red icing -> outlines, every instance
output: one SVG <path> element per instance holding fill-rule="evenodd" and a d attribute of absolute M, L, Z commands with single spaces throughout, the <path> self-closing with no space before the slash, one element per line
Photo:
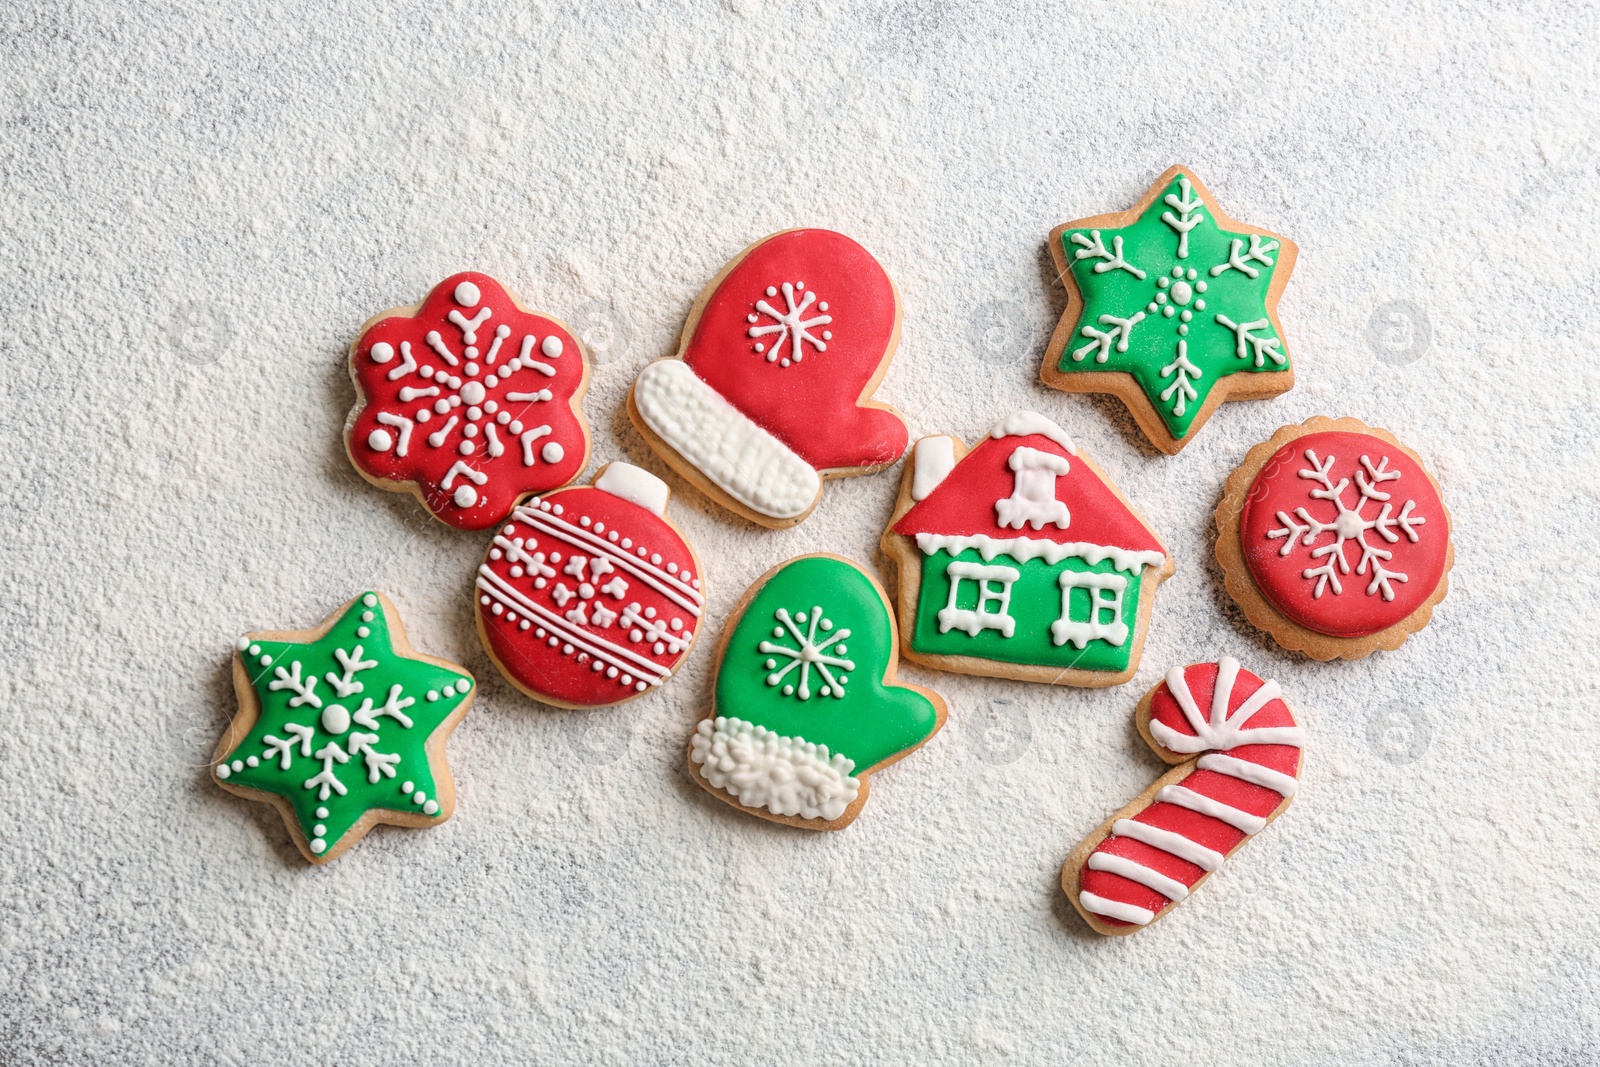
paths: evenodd
<path fill-rule="evenodd" d="M 1288 618 L 1318 633 L 1341 637 L 1358 637 L 1384 630 L 1406 618 L 1432 596 L 1444 574 L 1450 531 L 1442 503 L 1425 471 L 1403 451 L 1374 436 L 1355 432 L 1331 431 L 1303 436 L 1279 448 L 1255 478 L 1242 511 L 1240 533 L 1245 560 L 1263 596 Z M 1391 523 L 1410 500 L 1415 502 L 1410 515 L 1424 521 L 1413 529 L 1419 539 L 1414 543 L 1398 525 L 1388 527 L 1398 540 L 1391 542 L 1375 528 L 1363 533 L 1367 544 L 1393 554 L 1391 559 L 1378 561 L 1386 570 L 1404 573 L 1407 580 L 1391 579 L 1394 600 L 1385 600 L 1381 589 L 1368 595 L 1373 572 L 1357 573 L 1363 555 L 1360 542 L 1353 537 L 1344 541 L 1343 553 L 1350 572 L 1336 572 L 1342 592 L 1336 593 L 1331 581 L 1317 597 L 1318 579 L 1303 576 L 1308 569 L 1322 566 L 1328 557 L 1312 557 L 1311 552 L 1336 542 L 1335 532 L 1322 531 L 1310 546 L 1304 544 L 1307 523 L 1297 512 L 1303 507 L 1311 519 L 1330 524 L 1340 512 L 1331 500 L 1311 497 L 1311 490 L 1323 490 L 1319 481 L 1300 477 L 1299 471 L 1312 469 L 1306 451 L 1314 451 L 1320 464 L 1335 459 L 1328 475 L 1335 487 L 1347 480 L 1341 499 L 1367 523 L 1380 517 L 1388 504 Z M 1368 477 L 1360 457 L 1366 456 L 1378 467 L 1386 457 L 1388 472 L 1399 471 L 1401 478 L 1374 484 L 1378 491 L 1391 495 L 1388 501 L 1363 498 L 1357 476 Z M 1280 511 L 1302 528 L 1287 556 L 1281 554 L 1288 538 L 1267 535 L 1287 528 Z"/>
<path fill-rule="evenodd" d="M 1135 821 L 1174 832 L 1225 856 L 1249 836 L 1225 821 L 1167 802 L 1156 802 L 1131 817 Z M 1175 784 L 1254 815 L 1266 817 L 1282 803 L 1283 797 L 1272 789 L 1213 771 L 1194 769 Z M 1107 836 L 1093 851 L 1130 858 L 1191 888 L 1206 873 L 1201 867 L 1161 849 L 1126 837 Z M 1159 914 L 1171 901 L 1157 890 L 1108 871 L 1089 870 L 1087 859 L 1079 874 L 1080 889 L 1104 898 L 1131 904 Z M 1224 754 L 1297 778 L 1302 749 L 1284 744 L 1237 745 Z M 1186 666 L 1183 677 L 1201 714 L 1209 717 L 1219 669 L 1215 662 Z M 1151 718 L 1188 737 L 1197 734 L 1163 681 L 1151 699 Z M 1243 729 L 1298 726 L 1290 709 L 1280 698 L 1269 701 L 1247 721 Z M 1240 668 L 1227 704 L 1230 713 L 1238 709 L 1265 683 L 1257 675 Z M 1134 925 L 1100 915 L 1101 921 L 1114 926 Z"/>
<path fill-rule="evenodd" d="M 347 432 L 348 451 L 356 464 L 378 480 L 418 483 L 429 511 L 441 520 L 461 529 L 483 529 L 503 520 L 520 497 L 564 485 L 581 472 L 588 454 L 588 430 L 583 420 L 572 412 L 571 399 L 585 381 L 584 356 L 576 339 L 549 318 L 520 310 L 501 284 L 484 274 L 466 272 L 448 277 L 431 291 L 415 316 L 388 317 L 367 329 L 356 345 L 353 368 L 365 405 Z M 484 385 L 484 403 L 493 402 L 499 410 L 471 421 L 467 399 L 442 415 L 432 406 L 441 399 L 473 395 L 472 382 Z M 525 336 L 537 338 L 529 358 L 556 371 L 549 377 L 530 365 L 519 369 L 502 382 L 495 373 L 519 358 Z M 491 316 L 475 328 L 476 361 L 465 358 L 465 330 L 448 317 L 455 310 L 471 321 L 486 307 Z M 533 442 L 533 465 L 526 465 L 523 445 L 509 426 L 512 419 L 525 431 L 548 425 L 552 432 Z M 405 457 L 398 455 L 401 427 L 379 423 L 380 413 L 413 420 Z M 455 301 L 456 288 L 464 281 L 476 286 L 481 298 L 470 308 Z M 417 368 L 391 381 L 388 375 L 403 366 L 402 343 L 408 343 Z M 487 478 L 482 484 L 458 471 L 447 488 L 442 484 L 458 461 Z M 453 367 L 425 340 L 433 330 L 458 362 Z M 460 387 L 421 376 L 425 366 L 461 379 Z M 507 393 L 530 394 L 545 390 L 553 394 L 548 401 L 511 401 Z M 491 365 L 486 358 L 500 326 L 510 327 Z M 371 357 L 374 345 L 389 344 L 394 354 L 381 365 Z M 551 336 L 562 342 L 559 357 L 547 356 L 540 346 Z M 489 455 L 487 428 L 492 426 L 503 451 L 497 458 Z M 453 415 L 459 421 L 436 447 L 428 436 L 443 429 Z M 379 429 L 392 442 L 388 450 L 377 450 L 368 442 Z M 464 483 L 472 486 L 473 502 L 462 507 L 455 497 Z M 440 393 L 401 401 L 401 391 L 431 389 Z M 563 453 L 553 462 L 543 455 L 553 441 Z M 478 363 L 477 375 L 466 374 L 468 361 Z M 496 421 L 501 411 L 511 417 L 507 424 Z M 470 455 L 461 453 L 463 442 L 473 446 Z M 475 426 L 474 437 L 463 436 L 467 426 Z M 415 421 L 425 409 L 427 422 Z"/>
<path fill-rule="evenodd" d="M 670 673 L 684 660 L 701 618 L 639 576 L 640 569 L 679 598 L 703 611 L 699 566 L 691 549 L 668 522 L 644 508 L 591 486 L 561 490 L 522 506 L 498 532 L 483 566 L 520 596 L 562 619 L 561 625 L 516 604 L 514 597 L 489 595 L 484 586 L 502 589 L 480 574 L 476 594 L 477 609 L 494 656 L 509 676 L 534 693 L 566 704 L 589 707 L 608 705 L 640 694 L 637 685 L 650 671 L 625 655 L 603 650 L 602 670 L 593 670 L 597 657 L 571 640 L 600 638 Z M 646 629 L 658 621 L 666 626 L 665 634 L 682 643 L 675 652 L 670 641 L 653 639 Z M 587 558 L 581 577 L 566 573 L 575 555 Z M 592 568 L 602 558 L 611 569 L 595 582 Z M 617 616 L 602 626 L 596 616 L 597 604 Z M 608 592 L 604 587 L 620 577 L 627 589 Z M 623 625 L 629 608 L 645 621 Z M 584 623 L 568 616 L 582 605 Z M 607 548 L 596 547 L 584 534 L 599 538 Z M 534 560 L 513 557 L 519 539 L 519 549 Z M 593 587 L 589 597 L 581 596 L 583 582 Z M 617 558 L 625 555 L 636 570 L 631 570 Z M 680 630 L 669 627 L 674 618 L 682 622 Z M 560 598 L 558 586 L 574 594 Z"/>
<path fill-rule="evenodd" d="M 717 392 L 818 470 L 880 466 L 895 462 L 906 450 L 909 435 L 904 422 L 887 410 L 858 406 L 863 390 L 889 356 L 897 325 L 897 298 L 888 275 L 866 249 L 841 233 L 807 228 L 775 235 L 755 246 L 723 279 L 705 305 L 684 355 L 685 362 Z M 777 334 L 750 337 L 751 326 L 776 325 L 775 320 L 755 307 L 763 299 L 780 312 L 787 312 L 783 283 L 805 285 L 794 294 L 797 303 L 813 292 L 817 298 L 803 314 L 807 321 L 827 314 L 832 321 L 807 329 L 821 341 L 823 331 L 830 333 L 825 352 L 802 340 L 802 359 L 792 361 L 793 333 L 778 347 L 779 360 L 768 361 Z"/>
<path fill-rule="evenodd" d="M 1132 551 L 1166 552 L 1159 540 L 1082 459 L 1066 452 L 1058 443 L 1042 434 L 983 439 L 926 498 L 912 507 L 893 527 L 896 533 L 913 538 L 918 532 L 945 535 L 983 535 L 1000 540 L 1023 538 L 1061 543 L 1084 542 Z M 1065 457 L 1069 463 L 1069 473 L 1055 478 L 1056 498 L 1067 505 L 1070 518 L 1066 530 L 1048 522 L 1037 530 L 1026 524 L 1020 530 L 1001 527 L 994 503 L 1011 495 L 1016 477 L 1007 464 L 1010 455 L 1021 446 Z"/>

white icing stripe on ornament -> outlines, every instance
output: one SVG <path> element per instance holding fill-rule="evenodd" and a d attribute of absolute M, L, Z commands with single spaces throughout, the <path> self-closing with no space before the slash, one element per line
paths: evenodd
<path fill-rule="evenodd" d="M 1079 900 L 1086 909 L 1096 914 L 1115 919 L 1140 925 L 1146 925 L 1155 919 L 1155 913 L 1147 909 L 1133 905 L 1100 897 L 1088 892 L 1079 892 Z"/>
<path fill-rule="evenodd" d="M 459 361 L 444 343 L 439 331 L 431 331 L 425 336 L 426 343 L 452 367 L 459 365 Z"/>
<path fill-rule="evenodd" d="M 1040 538 L 1025 538 L 996 539 L 983 535 L 955 535 L 920 533 L 915 536 L 919 549 L 927 556 L 942 550 L 954 556 L 969 549 L 977 549 L 985 561 L 991 561 L 998 555 L 1006 555 L 1021 564 L 1038 557 L 1053 565 L 1068 557 L 1081 558 L 1092 566 L 1109 558 L 1116 569 L 1136 573 L 1144 566 L 1160 567 L 1167 557 L 1158 551 L 1129 550 L 1083 542 L 1062 543 Z"/>
<path fill-rule="evenodd" d="M 625 648 L 596 635 L 579 629 L 561 616 L 537 604 L 512 587 L 485 565 L 481 565 L 477 587 L 505 604 L 540 620 L 552 631 L 560 635 L 573 645 L 619 667 L 644 676 L 643 680 L 659 685 L 671 675 L 667 669 Z"/>
<path fill-rule="evenodd" d="M 995 426 L 990 436 L 994 439 L 1012 436 L 1042 435 L 1054 441 L 1070 454 L 1076 456 L 1078 452 L 1073 441 L 1062 429 L 1051 420 L 1039 413 L 1030 411 L 1019 411 L 1011 414 Z"/>
<path fill-rule="evenodd" d="M 1221 821 L 1248 835 L 1259 833 L 1267 823 L 1265 819 L 1211 798 L 1180 785 L 1170 785 L 1161 789 L 1154 798 L 1155 802 L 1172 804 Z"/>
<path fill-rule="evenodd" d="M 1125 837 L 1164 851 L 1211 872 L 1220 869 L 1225 860 L 1224 856 L 1179 834 L 1130 819 L 1119 819 L 1114 823 L 1112 832 L 1114 836 Z"/>
<path fill-rule="evenodd" d="M 763 427 L 759 426 L 704 382 L 681 360 L 669 359 L 652 362 L 641 372 L 634 385 L 634 405 L 649 428 L 735 500 L 757 512 L 776 518 L 795 518 L 807 512 L 821 489 L 819 473 Z"/>
<path fill-rule="evenodd" d="M 499 351 L 505 339 L 511 332 L 509 327 L 503 324 L 496 328 L 495 334 L 485 358 L 486 365 L 493 366 Z"/>
<path fill-rule="evenodd" d="M 1104 852 L 1095 851 L 1088 859 L 1087 868 L 1115 874 L 1161 893 L 1172 901 L 1180 901 L 1186 898 L 1189 892 L 1184 884 L 1162 873 L 1126 857 Z"/>
<path fill-rule="evenodd" d="M 913 501 L 922 501 L 948 476 L 955 466 L 953 437 L 941 436 L 922 437 L 917 443 L 913 455 L 913 479 L 911 493 Z"/>
<path fill-rule="evenodd" d="M 1248 761 L 1217 753 L 1212 753 L 1201 757 L 1196 764 L 1199 769 L 1215 772 L 1270 789 L 1287 798 L 1296 795 L 1298 783 L 1294 777 Z"/>
<path fill-rule="evenodd" d="M 593 549 L 679 605 L 697 616 L 705 599 L 700 592 L 651 563 L 622 551 L 602 538 L 537 508 L 522 506 L 515 510 L 513 518 L 563 540 L 575 547 Z"/>
<path fill-rule="evenodd" d="M 398 395 L 401 402 L 408 403 L 418 399 L 440 395 L 440 389 L 434 385 L 423 388 L 408 387 L 400 388 Z"/>
<path fill-rule="evenodd" d="M 386 412 L 379 412 L 375 419 L 381 424 L 392 426 L 398 429 L 398 438 L 395 450 L 396 456 L 404 458 L 407 454 L 410 438 L 415 424 L 411 419 Z"/>
<path fill-rule="evenodd" d="M 390 382 L 416 370 L 418 366 L 412 354 L 409 341 L 401 342 L 399 350 L 402 358 L 402 363 L 389 371 L 386 377 Z"/>
<path fill-rule="evenodd" d="M 484 485 L 488 480 L 488 475 L 473 469 L 464 462 L 458 460 L 449 470 L 440 482 L 441 488 L 448 489 L 452 488 L 457 475 L 464 475 L 477 485 Z"/>
<path fill-rule="evenodd" d="M 1152 718 L 1148 727 L 1156 740 L 1171 751 L 1188 754 L 1216 750 L 1224 751 L 1248 744 L 1279 744 L 1304 747 L 1304 730 L 1300 727 L 1267 727 L 1246 729 L 1248 722 L 1268 703 L 1281 697 L 1281 689 L 1275 681 L 1269 679 L 1229 716 L 1226 710 L 1239 669 L 1239 663 L 1230 657 L 1220 659 L 1210 722 L 1202 715 L 1186 683 L 1184 668 L 1175 666 L 1168 674 L 1166 680 L 1169 691 L 1191 727 L 1196 731 L 1194 736 L 1184 734 Z"/>
<path fill-rule="evenodd" d="M 763 727 L 731 716 L 702 719 L 692 740 L 691 759 L 701 767 L 701 774 L 709 784 L 728 793 L 748 808 L 764 808 L 777 815 L 832 820 L 840 818 L 859 793 L 860 780 L 851 776 L 855 763 L 841 753 L 830 754 L 826 745 L 812 744 L 800 737 L 782 736 Z"/>
<path fill-rule="evenodd" d="M 437 431 L 428 435 L 427 441 L 430 446 L 435 448 L 442 447 L 448 435 L 460 421 L 456 416 L 452 415 L 444 426 Z"/>
<path fill-rule="evenodd" d="M 505 394 L 505 399 L 509 401 L 530 403 L 550 401 L 553 397 L 552 391 L 548 389 L 543 389 L 536 392 L 528 393 L 515 393 L 509 392 Z"/>
<path fill-rule="evenodd" d="M 647 471 L 628 463 L 612 462 L 605 467 L 593 483 L 594 487 L 644 508 L 659 517 L 664 517 L 670 491 L 663 481 Z"/>

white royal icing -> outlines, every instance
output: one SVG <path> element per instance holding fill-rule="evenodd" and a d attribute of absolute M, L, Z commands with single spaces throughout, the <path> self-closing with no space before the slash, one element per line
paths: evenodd
<path fill-rule="evenodd" d="M 1011 414 L 994 427 L 991 436 L 994 440 L 1009 436 L 1043 435 L 1051 439 L 1071 455 L 1077 456 L 1077 450 L 1074 442 L 1065 432 L 1051 420 L 1039 413 L 1030 411 L 1018 411 Z"/>
<path fill-rule="evenodd" d="M 612 462 L 605 467 L 594 482 L 594 487 L 619 498 L 638 505 L 658 516 L 664 516 L 669 494 L 668 486 L 660 479 L 640 468 L 624 462 Z"/>
<path fill-rule="evenodd" d="M 911 496 L 914 501 L 923 501 L 948 476 L 955 466 L 954 449 L 954 438 L 940 435 L 921 438 L 917 443 L 913 455 L 913 478 Z"/>
<path fill-rule="evenodd" d="M 814 469 L 768 431 L 760 427 L 699 378 L 682 360 L 669 359 L 653 362 L 641 372 L 634 386 L 634 404 L 648 426 L 713 482 L 740 503 L 761 514 L 780 519 L 802 516 L 820 493 L 820 477 Z"/>
<path fill-rule="evenodd" d="M 1162 552 L 1151 550 L 1129 550 L 1083 542 L 1059 542 L 1025 537 L 998 539 L 982 535 L 955 535 L 917 533 L 916 540 L 920 551 L 927 555 L 943 550 L 954 556 L 968 549 L 976 548 L 987 562 L 999 555 L 1005 555 L 1020 563 L 1040 557 L 1052 565 L 1068 557 L 1081 558 L 1091 565 L 1110 558 L 1117 570 L 1136 572 L 1143 566 L 1161 566 L 1167 557 Z"/>
<path fill-rule="evenodd" d="M 830 755 L 826 745 L 811 744 L 798 737 L 786 737 L 738 718 L 721 716 L 700 721 L 692 742 L 691 757 L 708 783 L 729 793 L 746 807 L 766 809 L 777 815 L 832 820 L 840 818 L 859 793 L 860 780 L 851 776 L 855 763 L 841 754 Z"/>

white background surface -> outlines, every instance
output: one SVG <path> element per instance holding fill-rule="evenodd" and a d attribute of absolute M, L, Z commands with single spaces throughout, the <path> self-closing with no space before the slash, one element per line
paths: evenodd
<path fill-rule="evenodd" d="M 0 1063 L 945 1062 L 1382 1064 L 1591 1062 L 1600 1051 L 1596 601 L 1599 108 L 1595 10 L 1576 4 L 1495 13 L 1468 6 L 1116 4 L 997 13 L 982 6 L 735 3 L 729 8 L 418 3 L 383 17 L 340 3 L 9 4 L 0 16 L 0 495 L 5 559 L 0 620 Z M 878 254 L 905 297 L 904 341 L 878 396 L 904 409 L 916 432 L 979 433 L 1017 406 L 1050 413 L 1102 464 L 1169 542 L 1180 569 L 1160 591 L 1139 678 L 1118 690 L 1075 691 L 906 671 L 948 696 L 953 720 L 922 752 L 878 776 L 864 816 L 844 834 L 811 837 L 741 816 L 692 785 L 682 748 L 710 690 L 711 639 L 662 693 L 598 715 L 551 713 L 504 685 L 476 644 L 467 591 L 486 539 L 432 522 L 410 498 L 372 490 L 349 468 L 338 435 L 353 396 L 343 352 L 361 321 L 464 267 L 485 270 L 595 344 L 594 462 L 626 458 L 664 474 L 620 409 L 636 369 L 672 348 L 693 295 L 730 255 L 763 234 L 797 224 L 841 228 Z M 1044 391 L 1036 364 L 1063 300 L 1043 246 L 1051 225 L 1126 207 L 1172 162 L 1192 164 L 1232 215 L 1294 237 L 1302 254 L 1280 309 L 1300 384 L 1280 400 L 1226 405 L 1180 457 L 1157 457 L 1116 401 Z M 450 751 L 461 800 L 454 821 L 429 832 L 380 829 L 327 870 L 308 867 L 273 812 L 211 786 L 203 767 L 234 706 L 228 655 L 245 629 L 310 626 L 366 585 L 393 595 L 418 648 L 468 664 L 484 684 Z M 1397 652 L 1325 666 L 1280 651 L 1233 608 L 1211 555 L 1211 513 L 1227 471 L 1277 427 L 1323 412 L 1393 429 L 1433 465 L 1455 516 L 1457 563 L 1436 621 Z M 1134 702 L 1169 666 L 1228 653 L 1281 682 L 1311 728 L 1305 784 L 1293 808 L 1170 917 L 1128 939 L 1089 933 L 1057 887 L 1066 851 L 1160 771 L 1131 728 Z M 721 512 L 673 476 L 673 512 L 706 559 L 715 620 L 767 566 L 801 551 L 837 550 L 871 563 L 899 471 L 829 486 L 819 512 L 794 531 L 767 533 Z"/>

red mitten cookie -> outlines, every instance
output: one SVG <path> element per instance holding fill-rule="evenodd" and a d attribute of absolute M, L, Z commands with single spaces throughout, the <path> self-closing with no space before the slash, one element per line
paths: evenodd
<path fill-rule="evenodd" d="M 492 661 L 514 686 L 542 702 L 570 708 L 595 708 L 627 701 L 666 681 L 688 655 L 698 633 L 704 602 L 699 560 L 676 526 L 664 516 L 670 490 L 660 479 L 630 464 L 614 462 L 600 470 L 591 487 L 569 488 L 526 502 L 496 535 L 477 577 L 475 592 L 479 636 Z"/>
<path fill-rule="evenodd" d="M 1176 667 L 1142 699 L 1137 711 L 1137 727 L 1145 740 L 1162 760 L 1179 765 L 1105 822 L 1076 848 L 1062 867 L 1063 890 L 1094 931 L 1110 935 L 1128 934 L 1165 915 L 1249 840 L 1286 809 L 1295 795 L 1303 762 L 1304 733 L 1275 681 L 1265 681 L 1228 656 L 1218 662 Z"/>
<path fill-rule="evenodd" d="M 899 299 L 892 282 L 871 254 L 847 236 L 822 229 L 798 229 L 775 234 L 743 250 L 702 292 L 688 316 L 678 357 L 655 361 L 640 373 L 629 395 L 629 414 L 651 446 L 675 469 L 724 506 L 770 528 L 784 528 L 805 519 L 820 498 L 822 479 L 873 472 L 895 462 L 906 450 L 909 432 L 898 411 L 870 399 L 899 341 Z"/>
<path fill-rule="evenodd" d="M 350 350 L 349 368 L 360 395 L 346 425 L 345 448 L 359 474 L 382 489 L 413 492 L 436 518 L 460 529 L 482 529 L 503 520 L 520 498 L 567 484 L 587 466 L 591 439 L 580 408 L 590 374 L 581 344 L 563 324 L 525 308 L 493 278 L 468 271 L 443 280 L 420 304 L 385 312 L 368 321 Z"/>

